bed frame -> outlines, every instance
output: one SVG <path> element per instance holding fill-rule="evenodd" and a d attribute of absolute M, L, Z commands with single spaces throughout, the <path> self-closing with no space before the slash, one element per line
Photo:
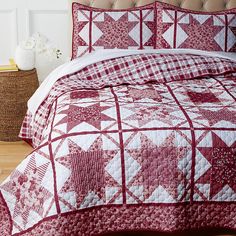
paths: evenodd
<path fill-rule="evenodd" d="M 236 0 L 159 0 L 182 8 L 199 11 L 209 12 L 220 11 L 229 9 L 236 8 Z M 98 8 L 103 9 L 126 9 L 135 7 L 142 6 L 155 2 L 155 0 L 69 0 L 69 9 L 71 8 L 72 2 L 78 2 L 84 5 Z M 109 234 L 106 236 L 165 236 L 201 236 L 208 236 L 212 235 L 223 236 L 236 236 L 236 235 L 229 231 L 229 232 L 214 230 L 208 230 L 210 231 L 198 232 L 188 232 L 184 234 L 182 233 L 171 234 L 155 233 L 148 232 L 138 233 L 123 233 Z"/>

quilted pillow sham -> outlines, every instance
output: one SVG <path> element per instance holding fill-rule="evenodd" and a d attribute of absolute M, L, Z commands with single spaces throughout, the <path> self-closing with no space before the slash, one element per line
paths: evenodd
<path fill-rule="evenodd" d="M 236 9 L 219 12 L 210 13 L 187 10 L 164 3 L 156 2 L 156 12 L 157 16 L 156 21 L 156 48 L 187 48 L 211 51 L 215 51 L 236 52 Z"/>
<path fill-rule="evenodd" d="M 72 38 L 72 59 L 86 54 L 98 49 L 111 49 L 115 48 L 124 49 L 139 49 L 154 48 L 155 42 L 155 29 L 154 14 L 155 4 L 150 4 L 143 7 L 138 7 L 126 10 L 107 10 L 90 7 L 74 2 L 72 6 L 73 33 Z"/>

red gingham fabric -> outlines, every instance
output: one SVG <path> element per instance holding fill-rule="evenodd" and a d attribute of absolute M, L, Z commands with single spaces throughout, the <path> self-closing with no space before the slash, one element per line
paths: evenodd
<path fill-rule="evenodd" d="M 29 110 L 28 111 L 23 123 L 19 136 L 24 139 L 31 140 L 34 147 L 37 147 L 45 137 L 42 136 L 42 133 L 45 128 L 46 121 L 49 117 L 51 108 L 54 101 L 62 94 L 75 89 L 87 89 L 85 88 L 99 89 L 105 86 L 117 86 L 121 84 L 143 84 L 150 82 L 166 83 L 186 79 L 198 78 L 204 76 L 221 74 L 230 71 L 235 71 L 236 67 L 235 63 L 228 60 L 215 57 L 202 56 L 185 54 L 142 54 L 138 55 L 134 55 L 102 61 L 88 66 L 78 72 L 64 76 L 57 81 L 53 87 L 49 95 L 41 105 L 33 118 Z"/>

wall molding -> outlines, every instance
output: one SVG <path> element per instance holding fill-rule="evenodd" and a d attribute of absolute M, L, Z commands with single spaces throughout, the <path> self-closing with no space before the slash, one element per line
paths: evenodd
<path fill-rule="evenodd" d="M 34 33 L 33 30 L 34 30 L 31 23 L 32 21 L 32 19 L 33 15 L 38 14 L 54 14 L 59 15 L 57 14 L 64 15 L 68 15 L 68 11 L 66 10 L 44 9 L 26 9 L 26 17 L 27 33 L 27 37 L 28 37 Z"/>
<path fill-rule="evenodd" d="M 11 40 L 9 41 L 12 41 L 10 45 L 9 50 L 13 55 L 15 50 L 15 49 L 19 42 L 18 31 L 17 13 L 17 9 L 15 8 L 11 8 L 7 9 L 0 9 L 0 15 L 3 14 L 10 16 L 11 20 L 11 24 L 10 22 L 9 24 L 11 28 L 9 34 L 10 34 L 9 37 Z M 3 22 L 3 23 L 5 26 L 6 27 L 7 22 Z"/>

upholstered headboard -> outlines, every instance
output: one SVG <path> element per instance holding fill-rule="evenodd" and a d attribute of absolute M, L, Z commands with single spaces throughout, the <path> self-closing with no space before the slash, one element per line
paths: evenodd
<path fill-rule="evenodd" d="M 194 10 L 210 12 L 214 11 L 218 11 L 227 9 L 236 8 L 236 0 L 162 0 L 162 2 L 166 2 L 179 7 Z M 78 2 L 85 5 L 105 9 L 125 9 L 137 6 L 142 6 L 156 1 L 154 0 L 70 0 L 70 2 Z"/>

